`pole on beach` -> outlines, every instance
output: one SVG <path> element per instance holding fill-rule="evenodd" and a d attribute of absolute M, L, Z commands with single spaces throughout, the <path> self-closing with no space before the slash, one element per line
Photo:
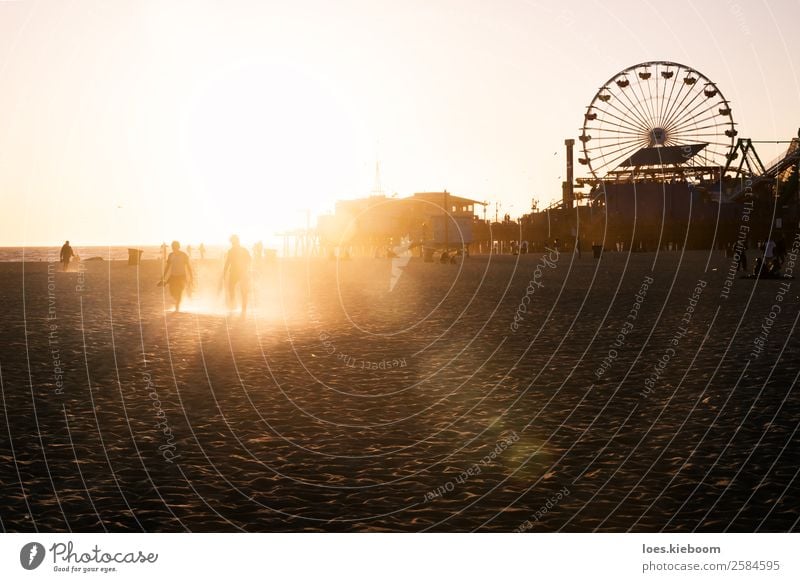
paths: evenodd
<path fill-rule="evenodd" d="M 575 141 L 574 139 L 566 139 L 564 143 L 566 147 L 566 180 L 562 190 L 563 206 L 566 209 L 570 209 L 573 207 L 574 193 L 574 187 L 573 183 L 574 179 L 573 170 L 573 149 Z"/>
<path fill-rule="evenodd" d="M 448 193 L 445 188 L 443 196 L 444 196 L 443 207 L 444 205 L 444 250 L 447 251 L 449 245 L 448 216 Z"/>

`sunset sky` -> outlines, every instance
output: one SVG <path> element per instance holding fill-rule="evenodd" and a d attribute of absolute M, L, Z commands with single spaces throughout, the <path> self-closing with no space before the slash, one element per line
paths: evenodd
<path fill-rule="evenodd" d="M 153 243 L 179 238 L 190 244 L 222 242 L 235 231 L 248 243 L 305 223 L 306 215 L 332 211 L 335 199 L 368 195 L 373 188 L 376 160 L 380 160 L 383 190 L 402 195 L 445 188 L 454 194 L 501 204 L 500 212 L 517 216 L 529 210 L 532 197 L 544 204 L 560 196 L 565 138 L 577 137 L 586 107 L 602 83 L 618 71 L 645 60 L 672 60 L 692 66 L 717 83 L 731 104 L 740 135 L 768 141 L 792 138 L 800 126 L 800 0 L 775 2 L 713 1 L 494 2 L 469 0 L 208 2 L 0 1 L 0 246 L 58 244 L 68 237 L 74 244 Z M 758 146 L 763 158 L 773 158 L 778 147 Z"/>

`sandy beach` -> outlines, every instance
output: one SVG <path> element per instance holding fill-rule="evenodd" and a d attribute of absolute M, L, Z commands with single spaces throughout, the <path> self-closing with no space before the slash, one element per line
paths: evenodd
<path fill-rule="evenodd" d="M 383 259 L 281 260 L 258 268 L 249 317 L 227 311 L 219 291 L 221 263 L 197 260 L 198 287 L 181 314 L 172 314 L 170 297 L 158 286 L 160 262 L 144 261 L 138 268 L 119 261 L 86 262 L 64 274 L 52 263 L 0 263 L 2 415 L 0 422 L 0 513 L 5 531 L 542 531 L 789 531 L 798 529 L 798 448 L 797 335 L 799 283 L 730 278 L 730 260 L 719 252 L 605 253 L 601 260 L 556 251 L 542 255 L 472 257 L 457 265 Z"/>

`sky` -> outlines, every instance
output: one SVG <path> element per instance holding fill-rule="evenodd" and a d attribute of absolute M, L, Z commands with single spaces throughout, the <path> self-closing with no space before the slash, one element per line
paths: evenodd
<path fill-rule="evenodd" d="M 577 138 L 586 108 L 602 84 L 616 73 L 642 61 L 667 60 L 691 66 L 715 82 L 730 103 L 740 137 L 777 141 L 796 137 L 800 121 L 800 1 L 588 1 L 563 2 L 446 0 L 382 0 L 204 1 L 0 0 L 0 246 L 75 244 L 159 244 L 176 238 L 190 244 L 223 242 L 236 231 L 246 243 L 261 239 L 274 246 L 276 233 L 304 226 L 308 217 L 333 211 L 336 199 L 367 196 L 376 188 L 375 165 L 380 161 L 380 187 L 388 195 L 440 190 L 489 203 L 488 216 L 529 212 L 533 198 L 542 206 L 559 197 L 565 172 L 564 138 Z M 762 158 L 771 159 L 784 146 L 758 145 Z"/>

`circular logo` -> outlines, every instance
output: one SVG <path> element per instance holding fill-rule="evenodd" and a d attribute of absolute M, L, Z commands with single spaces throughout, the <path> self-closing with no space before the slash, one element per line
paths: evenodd
<path fill-rule="evenodd" d="M 43 545 L 37 542 L 30 542 L 23 546 L 20 552 L 20 562 L 23 568 L 27 570 L 33 570 L 40 566 L 45 557 L 45 549 Z"/>

